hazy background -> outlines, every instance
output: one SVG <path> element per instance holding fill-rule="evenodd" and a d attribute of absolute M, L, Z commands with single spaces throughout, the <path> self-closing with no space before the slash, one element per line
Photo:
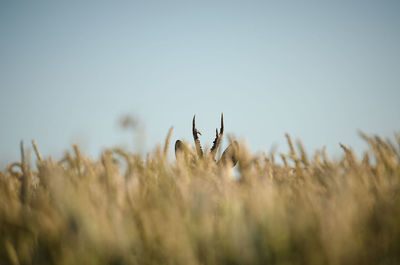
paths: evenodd
<path fill-rule="evenodd" d="M 246 139 L 253 151 L 269 150 L 275 144 L 279 151 L 287 151 L 284 133 L 289 132 L 294 138 L 300 138 L 309 150 L 324 146 L 334 155 L 340 152 L 339 141 L 359 151 L 366 147 L 357 134 L 358 129 L 388 137 L 400 131 L 400 1 L 147 1 L 66 1 L 62 3 L 55 1 L 0 1 L 0 166 L 19 158 L 19 142 L 22 138 L 28 145 L 31 139 L 36 139 L 43 154 L 60 156 L 74 142 L 80 144 L 85 153 L 97 157 L 104 147 L 123 145 L 132 150 L 140 146 L 133 144 L 132 134 L 119 128 L 118 121 L 123 114 L 131 114 L 140 118 L 145 125 L 146 142 L 139 145 L 146 151 L 152 151 L 157 143 L 163 142 L 170 126 L 174 126 L 173 142 L 178 138 L 191 139 L 191 121 L 193 114 L 197 114 L 202 143 L 212 143 L 221 112 L 225 114 L 226 132 Z"/>

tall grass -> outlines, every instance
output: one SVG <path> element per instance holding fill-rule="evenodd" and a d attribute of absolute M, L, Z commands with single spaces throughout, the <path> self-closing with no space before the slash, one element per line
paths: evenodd
<path fill-rule="evenodd" d="M 290 150 L 288 154 L 280 154 L 281 164 L 275 155 L 253 155 L 244 145 L 240 146 L 238 177 L 233 177 L 230 167 L 217 166 L 213 161 L 167 158 L 170 132 L 164 148 L 159 148 L 145 158 L 119 149 L 111 149 L 103 153 L 99 161 L 94 161 L 80 152 L 77 146 L 60 161 L 42 157 L 35 142 L 34 147 L 37 169 L 30 165 L 29 158 L 21 144 L 21 161 L 10 165 L 8 169 L 0 173 L 0 264 L 244 264 L 400 264 L 400 135 L 395 144 L 377 137 L 363 136 L 371 148 L 360 158 L 349 148 L 343 145 L 343 156 L 337 160 L 331 160 L 322 149 L 309 157 L 299 141 L 295 146 L 287 134 Z"/>

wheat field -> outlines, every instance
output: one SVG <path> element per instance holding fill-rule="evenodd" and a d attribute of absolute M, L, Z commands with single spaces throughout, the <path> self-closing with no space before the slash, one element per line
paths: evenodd
<path fill-rule="evenodd" d="M 77 145 L 60 161 L 42 157 L 35 141 L 31 158 L 21 143 L 21 161 L 12 164 L 0 174 L 0 264 L 180 264 L 184 265 L 221 264 L 400 264 L 400 134 L 394 142 L 376 136 L 361 135 L 369 145 L 363 156 L 358 156 L 349 147 L 342 145 L 343 155 L 338 159 L 330 159 L 323 148 L 309 155 L 298 140 L 295 144 L 286 134 L 290 151 L 286 154 L 252 154 L 244 144 L 240 144 L 237 177 L 229 166 L 219 166 L 212 160 L 187 157 L 178 161 L 168 155 L 170 133 L 164 147 L 160 147 L 145 157 L 119 149 L 110 149 L 104 152 L 99 160 L 94 160 L 82 153 Z"/>

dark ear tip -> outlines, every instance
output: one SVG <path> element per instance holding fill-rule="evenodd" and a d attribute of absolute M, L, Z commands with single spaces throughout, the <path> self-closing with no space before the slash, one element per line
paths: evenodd
<path fill-rule="evenodd" d="M 180 149 L 182 146 L 182 141 L 178 140 L 175 142 L 175 150 Z"/>

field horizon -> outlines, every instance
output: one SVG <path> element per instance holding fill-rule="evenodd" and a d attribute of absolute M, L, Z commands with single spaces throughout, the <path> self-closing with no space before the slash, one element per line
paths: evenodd
<path fill-rule="evenodd" d="M 308 155 L 300 141 L 293 142 L 290 136 L 286 134 L 289 153 L 254 154 L 242 143 L 237 150 L 238 163 L 235 175 L 229 163 L 216 163 L 206 155 L 202 159 L 189 149 L 177 160 L 169 155 L 171 136 L 171 129 L 164 144 L 145 156 L 115 148 L 104 151 L 98 161 L 83 154 L 77 145 L 60 160 L 42 157 L 38 145 L 33 141 L 31 159 L 21 141 L 21 161 L 10 164 L 6 170 L 0 172 L 0 264 L 399 264 L 400 258 L 400 134 L 395 135 L 396 141 L 385 140 L 378 136 L 360 135 L 370 146 L 361 157 L 354 153 L 349 146 L 341 145 L 344 154 L 338 159 L 331 159 L 323 148 Z M 221 157 L 222 149 L 216 156 Z"/>

